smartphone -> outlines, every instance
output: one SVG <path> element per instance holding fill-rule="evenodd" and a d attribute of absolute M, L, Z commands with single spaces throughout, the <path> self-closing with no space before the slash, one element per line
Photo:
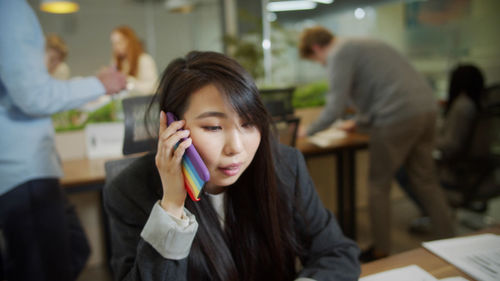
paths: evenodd
<path fill-rule="evenodd" d="M 208 169 L 198 153 L 192 143 L 186 150 L 183 157 L 182 162 L 182 168 L 184 179 L 185 187 L 189 195 L 193 201 L 199 201 L 204 184 L 210 179 L 210 175 Z M 170 112 L 167 112 L 167 127 L 173 122 L 178 120 L 174 114 Z M 181 141 L 185 140 L 184 137 Z"/>

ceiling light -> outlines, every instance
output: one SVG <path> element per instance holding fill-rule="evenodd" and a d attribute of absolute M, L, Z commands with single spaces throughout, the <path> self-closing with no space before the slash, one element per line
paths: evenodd
<path fill-rule="evenodd" d="M 262 42 L 262 47 L 265 49 L 270 49 L 271 47 L 271 41 L 268 39 L 264 39 Z"/>
<path fill-rule="evenodd" d="M 330 4 L 334 2 L 334 0 L 313 0 L 311 1 L 323 4 Z"/>
<path fill-rule="evenodd" d="M 355 18 L 359 20 L 363 19 L 365 17 L 366 13 L 363 8 L 357 8 L 356 10 L 355 8 L 354 14 Z"/>
<path fill-rule="evenodd" d="M 44 11 L 44 12 L 60 14 L 64 14 L 77 12 L 79 9 L 79 5 L 73 1 L 67 0 L 42 0 L 40 4 L 40 10 Z"/>
<path fill-rule="evenodd" d="M 267 18 L 269 22 L 273 22 L 276 21 L 277 17 L 276 13 L 272 12 L 269 12 L 267 16 Z"/>
<path fill-rule="evenodd" d="M 314 2 L 308 1 L 280 1 L 276 2 L 271 2 L 267 4 L 267 10 L 273 12 L 287 11 L 298 10 L 306 10 L 313 9 L 318 5 Z"/>
<path fill-rule="evenodd" d="M 167 10 L 173 13 L 185 13 L 183 14 L 189 13 L 193 10 L 194 6 L 194 5 L 193 1 L 189 0 L 167 0 L 165 3 L 165 8 L 166 6 Z"/>

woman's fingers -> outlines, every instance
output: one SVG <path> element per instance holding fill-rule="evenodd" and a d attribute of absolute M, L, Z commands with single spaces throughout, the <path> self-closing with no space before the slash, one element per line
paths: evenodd
<path fill-rule="evenodd" d="M 181 141 L 181 139 L 189 137 L 189 133 L 191 133 L 187 130 L 182 130 L 176 132 L 168 138 L 164 140 L 161 140 L 163 147 L 161 148 L 165 150 L 165 154 L 168 158 L 169 160 L 173 155 L 175 150 L 176 150 L 175 146 Z"/>
<path fill-rule="evenodd" d="M 167 126 L 166 114 L 162 111 L 160 113 L 160 123 L 159 132 L 158 136 L 162 135 L 162 133 L 166 130 Z"/>
<path fill-rule="evenodd" d="M 184 154 L 186 149 L 192 144 L 192 140 L 191 138 L 187 138 L 178 145 L 174 152 L 173 158 L 172 160 L 176 163 L 180 163 Z"/>
<path fill-rule="evenodd" d="M 173 122 L 168 126 L 167 127 L 167 123 L 166 114 L 162 111 L 161 110 L 160 116 L 160 120 L 159 135 L 157 151 L 160 152 L 160 151 L 165 149 L 164 144 L 173 135 L 184 126 L 185 122 L 184 120 L 175 121 Z M 181 139 L 179 138 L 174 144 L 174 145 Z M 171 155 L 171 153 L 167 153 L 166 155 Z M 173 150 L 169 148 L 170 152 Z"/>

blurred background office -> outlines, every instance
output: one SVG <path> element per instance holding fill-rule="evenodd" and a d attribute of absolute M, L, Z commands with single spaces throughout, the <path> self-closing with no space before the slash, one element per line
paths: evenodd
<path fill-rule="evenodd" d="M 269 37 L 269 45 L 272 50 L 271 78 L 267 81 L 273 85 L 301 84 L 317 80 L 325 75 L 319 66 L 299 60 L 293 41 L 304 27 L 320 24 L 333 30 L 340 36 L 363 36 L 374 37 L 387 42 L 409 57 L 416 67 L 429 78 L 439 98 L 446 98 L 447 72 L 460 61 L 469 61 L 478 65 L 484 72 L 487 85 L 500 79 L 499 52 L 499 39 L 496 28 L 500 21 L 496 15 L 500 4 L 494 0 L 381 0 L 375 1 L 349 0 L 335 0 L 330 4 L 314 3 L 315 9 L 268 12 L 267 17 L 272 24 Z M 161 70 L 173 58 L 184 54 L 188 49 L 224 51 L 234 45 L 243 46 L 245 42 L 254 45 L 257 59 L 263 58 L 262 41 L 262 1 L 212 0 L 185 1 L 192 4 L 190 13 L 170 12 L 166 0 L 113 0 L 105 1 L 91 0 L 79 2 L 81 8 L 75 13 L 61 15 L 46 13 L 36 9 L 45 33 L 55 32 L 63 37 L 72 53 L 68 60 L 74 75 L 83 75 L 95 71 L 96 67 L 111 58 L 109 34 L 119 24 L 126 24 L 133 28 L 144 45 L 144 50 L 152 56 Z M 236 48 L 241 57 L 250 56 L 252 52 Z M 231 44 L 230 36 L 238 38 L 238 44 Z M 39 0 L 29 0 L 37 8 Z M 87 52 L 94 53 L 92 57 L 84 56 Z"/>
<path fill-rule="evenodd" d="M 500 36 L 498 36 L 500 0 L 344 0 L 300 1 L 299 7 L 282 6 L 279 1 L 213 0 L 96 0 L 75 1 L 80 5 L 77 12 L 66 14 L 57 14 L 40 11 L 41 0 L 27 0 L 36 12 L 45 34 L 55 33 L 65 40 L 70 55 L 65 58 L 73 76 L 84 76 L 95 73 L 101 65 L 108 64 L 113 56 L 110 35 L 117 26 L 126 25 L 134 30 L 143 47 L 144 52 L 150 55 L 156 64 L 159 74 L 173 58 L 182 56 L 191 50 L 209 50 L 228 53 L 233 56 L 251 72 L 260 88 L 272 88 L 295 87 L 293 103 L 296 109 L 321 106 L 328 87 L 326 73 L 322 67 L 300 59 L 296 48 L 299 33 L 306 27 L 323 25 L 343 37 L 371 37 L 384 41 L 406 56 L 417 70 L 423 74 L 432 87 L 437 101 L 447 99 L 449 73 L 460 63 L 472 63 L 482 70 L 485 88 L 500 83 Z M 89 237 L 93 251 L 89 263 L 89 268 L 98 267 L 105 263 L 104 242 L 100 228 L 100 211 L 96 204 L 99 199 L 96 192 L 82 192 L 71 196 L 78 208 Z M 392 199 L 397 201 L 395 208 L 405 208 L 404 211 L 395 211 L 394 225 L 399 225 L 400 236 L 395 237 L 394 252 L 416 247 L 425 237 L 407 236 L 406 229 L 413 218 L 418 217 L 418 210 L 394 188 Z M 325 205 L 335 212 L 335 193 L 330 184 L 335 181 L 335 175 L 330 172 L 336 160 L 327 158 L 308 161 L 313 179 Z M 368 230 L 363 212 L 366 208 L 366 198 L 367 154 L 363 151 L 357 154 L 358 195 L 356 204 L 360 210 L 358 221 L 358 242 L 362 245 L 366 240 L 364 232 Z M 80 139 L 63 140 L 59 138 L 63 158 L 85 156 L 74 151 Z M 500 207 L 493 207 L 490 212 L 500 214 Z M 301 122 L 306 125 L 310 120 L 304 117 Z"/>

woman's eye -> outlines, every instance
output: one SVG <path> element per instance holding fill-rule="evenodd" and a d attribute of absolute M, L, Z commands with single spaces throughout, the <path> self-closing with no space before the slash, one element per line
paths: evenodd
<path fill-rule="evenodd" d="M 207 131 L 218 131 L 222 129 L 222 127 L 220 126 L 203 126 L 202 128 Z"/>

